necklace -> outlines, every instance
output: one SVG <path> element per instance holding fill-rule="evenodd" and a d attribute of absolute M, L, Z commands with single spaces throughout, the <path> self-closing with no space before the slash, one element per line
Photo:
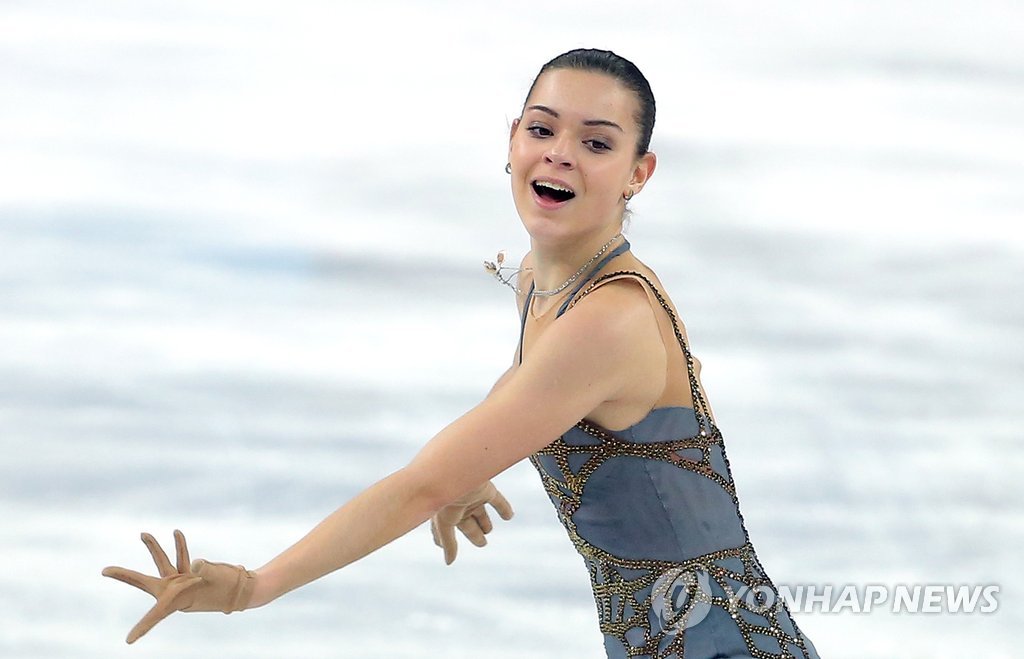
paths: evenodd
<path fill-rule="evenodd" d="M 501 265 L 504 261 L 504 250 L 497 254 L 496 262 L 484 261 L 484 268 L 502 283 L 509 286 L 518 294 L 525 293 L 515 284 L 511 283 L 512 276 L 524 271 L 533 269 L 511 268 Z M 614 241 L 623 234 L 619 233 L 614 236 L 599 249 L 591 258 L 563 283 L 554 289 L 542 290 L 534 288 L 532 295 L 546 297 L 558 294 L 578 279 L 592 263 L 605 253 Z M 513 270 L 506 276 L 502 276 L 503 270 Z"/>

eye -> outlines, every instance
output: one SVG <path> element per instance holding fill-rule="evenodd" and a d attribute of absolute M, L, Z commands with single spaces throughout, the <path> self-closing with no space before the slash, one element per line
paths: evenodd
<path fill-rule="evenodd" d="M 598 139 L 591 139 L 584 142 L 584 143 L 588 144 L 592 150 L 597 151 L 606 151 L 611 150 L 611 146 L 606 142 L 602 140 Z"/>
<path fill-rule="evenodd" d="M 535 137 L 547 137 L 553 135 L 553 132 L 545 126 L 538 125 L 528 126 L 527 131 Z"/>

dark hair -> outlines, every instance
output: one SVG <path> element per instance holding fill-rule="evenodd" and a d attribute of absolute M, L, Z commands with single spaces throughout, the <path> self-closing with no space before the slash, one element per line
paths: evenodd
<path fill-rule="evenodd" d="M 528 100 L 539 78 L 547 71 L 555 69 L 572 69 L 604 73 L 612 77 L 636 95 L 639 102 L 639 111 L 634 118 L 640 133 L 636 151 L 638 158 L 648 152 L 654 126 L 656 106 L 653 93 L 647 80 L 638 68 L 630 61 L 608 50 L 590 49 L 575 49 L 559 55 L 542 66 L 533 82 L 527 95 Z"/>

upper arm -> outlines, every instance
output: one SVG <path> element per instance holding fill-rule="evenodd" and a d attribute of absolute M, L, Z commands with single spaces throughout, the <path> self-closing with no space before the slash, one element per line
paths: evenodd
<path fill-rule="evenodd" d="M 608 285 L 581 299 L 572 310 L 556 320 L 542 333 L 531 347 L 529 358 L 507 375 L 507 382 L 492 391 L 485 400 L 451 423 L 429 441 L 408 466 L 422 476 L 422 481 L 439 506 L 446 504 L 552 442 L 603 402 L 618 396 L 623 389 L 638 340 L 649 332 L 652 317 L 645 293 L 635 286 Z"/>

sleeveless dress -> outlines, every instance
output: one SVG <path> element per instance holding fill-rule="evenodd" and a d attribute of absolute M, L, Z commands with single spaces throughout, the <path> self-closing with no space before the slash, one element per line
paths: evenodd
<path fill-rule="evenodd" d="M 661 398 L 643 419 L 623 430 L 610 430 L 585 419 L 530 457 L 561 522 L 589 572 L 607 659 L 696 659 L 781 658 L 820 659 L 812 643 L 801 632 L 755 554 L 743 522 L 721 433 L 708 409 L 692 356 L 673 307 L 642 269 L 650 270 L 628 252 L 630 243 L 624 240 L 572 291 L 555 314 L 555 320 L 586 295 L 611 281 L 629 277 L 641 283 L 654 307 L 668 358 L 667 382 Z M 520 364 L 534 289 L 532 282 L 523 308 L 518 354 Z M 616 257 L 630 269 L 594 276 Z M 551 317 L 547 312 L 533 323 L 541 326 Z"/>

